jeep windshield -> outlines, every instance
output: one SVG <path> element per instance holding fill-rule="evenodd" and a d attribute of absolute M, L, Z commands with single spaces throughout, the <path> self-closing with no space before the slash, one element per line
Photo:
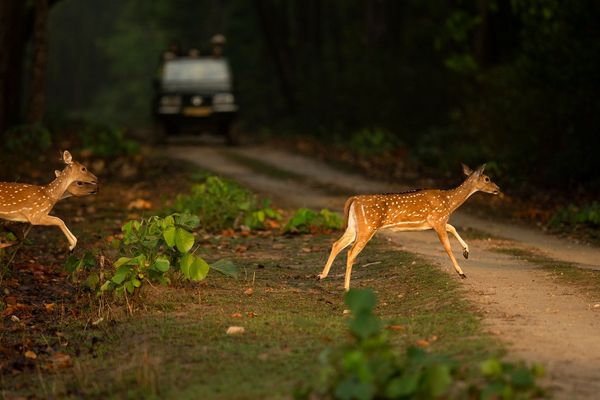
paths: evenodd
<path fill-rule="evenodd" d="M 225 59 L 178 59 L 165 62 L 162 78 L 162 84 L 163 90 L 172 91 L 231 91 L 231 79 L 228 65 Z"/>

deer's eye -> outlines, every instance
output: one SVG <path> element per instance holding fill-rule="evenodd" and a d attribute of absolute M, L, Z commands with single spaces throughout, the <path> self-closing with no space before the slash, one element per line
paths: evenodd
<path fill-rule="evenodd" d="M 485 177 L 484 180 L 486 183 L 490 182 L 490 181 L 489 177 Z"/>
<path fill-rule="evenodd" d="M 78 186 L 82 186 L 84 184 L 82 182 L 78 181 L 77 184 Z"/>
<path fill-rule="evenodd" d="M 86 167 L 82 167 L 81 170 L 83 172 L 87 171 L 86 170 Z"/>

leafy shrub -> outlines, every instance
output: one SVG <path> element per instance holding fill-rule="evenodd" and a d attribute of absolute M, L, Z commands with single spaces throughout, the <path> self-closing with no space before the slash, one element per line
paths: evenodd
<path fill-rule="evenodd" d="M 365 156 L 379 154 L 396 149 L 399 145 L 399 141 L 397 137 L 387 130 L 377 129 L 362 129 L 362 130 L 355 132 L 347 143 L 348 148 L 357 154 Z"/>
<path fill-rule="evenodd" d="M 292 216 L 283 229 L 285 233 L 313 233 L 318 231 L 331 230 L 339 230 L 343 228 L 344 222 L 340 214 L 324 209 L 318 212 L 305 208 L 299 208 Z"/>
<path fill-rule="evenodd" d="M 600 227 L 600 203 L 593 201 L 595 202 L 579 207 L 572 204 L 566 207 L 562 207 L 557 210 L 550 219 L 549 224 L 552 227 L 559 227 L 565 225 L 575 226 L 580 225 L 585 225 L 592 228 L 596 228 Z"/>
<path fill-rule="evenodd" d="M 198 216 L 201 227 L 210 232 L 216 232 L 230 228 L 237 228 L 244 225 L 251 229 L 266 229 L 268 220 L 277 220 L 281 219 L 280 213 L 269 206 L 269 200 L 264 200 L 261 205 L 256 195 L 238 185 L 237 183 L 214 176 L 209 176 L 203 183 L 193 185 L 189 194 L 177 196 L 172 207 L 172 211 L 189 213 Z"/>
<path fill-rule="evenodd" d="M 133 155 L 139 153 L 140 147 L 136 141 L 126 137 L 124 129 L 115 127 L 95 124 L 88 124 L 79 132 L 79 136 L 82 142 L 82 149 L 90 151 L 94 156 L 103 157 L 111 157 Z"/>
<path fill-rule="evenodd" d="M 321 369 L 318 383 L 313 387 L 306 388 L 296 392 L 296 398 L 371 399 L 395 399 L 480 398 L 533 398 L 541 395 L 543 391 L 535 384 L 535 379 L 543 374 L 543 367 L 536 365 L 528 368 L 521 364 L 503 363 L 493 358 L 482 363 L 479 369 L 473 372 L 474 376 L 463 376 L 464 370 L 455 362 L 446 357 L 429 353 L 419 348 L 409 348 L 401 359 L 393 353 L 390 343 L 382 329 L 382 322 L 372 313 L 376 302 L 375 296 L 371 290 L 360 290 L 352 289 L 346 295 L 346 302 L 352 313 L 352 317 L 348 322 L 348 327 L 353 340 L 337 349 L 327 349 L 320 355 Z"/>
<path fill-rule="evenodd" d="M 155 216 L 146 219 L 130 221 L 122 226 L 123 240 L 113 240 L 111 244 L 118 252 L 119 258 L 114 262 L 115 272 L 102 283 L 100 291 L 113 291 L 117 293 L 124 293 L 133 294 L 135 290 L 141 286 L 144 280 L 164 284 L 170 283 L 170 277 L 174 271 L 179 271 L 184 278 L 193 281 L 199 281 L 204 279 L 211 268 L 229 276 L 237 277 L 237 269 L 232 263 L 226 260 L 221 260 L 210 265 L 201 257 L 195 255 L 192 249 L 196 240 L 191 230 L 197 227 L 199 222 L 197 217 L 189 214 L 173 214 L 162 218 Z M 95 260 L 87 254 L 81 259 L 69 257 L 66 266 L 68 271 L 73 272 L 95 264 Z M 101 280 L 91 272 L 86 282 L 93 290 Z"/>
<path fill-rule="evenodd" d="M 3 137 L 4 139 L 3 148 L 10 154 L 24 155 L 27 154 L 28 156 L 39 155 L 49 149 L 52 143 L 51 134 L 42 124 L 34 124 L 32 125 L 20 125 L 10 128 Z"/>

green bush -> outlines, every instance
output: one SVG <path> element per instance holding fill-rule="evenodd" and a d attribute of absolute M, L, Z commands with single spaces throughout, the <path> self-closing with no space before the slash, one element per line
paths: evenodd
<path fill-rule="evenodd" d="M 286 233 L 313 233 L 318 231 L 331 230 L 339 230 L 343 228 L 344 222 L 340 214 L 324 209 L 318 212 L 305 208 L 300 208 L 294 213 L 282 230 Z"/>
<path fill-rule="evenodd" d="M 478 368 L 466 375 L 458 363 L 446 357 L 429 353 L 419 348 L 409 348 L 403 357 L 396 356 L 386 335 L 383 331 L 381 320 L 372 313 L 377 301 L 372 290 L 360 290 L 352 289 L 346 295 L 346 302 L 353 316 L 348 322 L 348 328 L 352 337 L 350 342 L 337 349 L 327 349 L 320 356 L 321 370 L 316 384 L 298 391 L 295 397 L 300 399 L 325 398 L 349 400 L 354 399 L 427 399 L 450 398 L 478 398 L 485 399 L 502 398 L 507 399 L 540 397 L 543 393 L 534 380 L 543 374 L 543 368 L 537 364 L 529 368 L 521 364 L 504 363 L 494 359 L 485 360 Z"/>
<path fill-rule="evenodd" d="M 369 129 L 365 128 L 352 134 L 346 146 L 351 150 L 356 153 L 363 156 L 381 154 L 395 149 L 400 145 L 398 138 L 389 131 L 381 129 Z"/>
<path fill-rule="evenodd" d="M 592 228 L 596 228 L 600 227 L 600 203 L 595 201 L 580 207 L 571 204 L 571 205 L 559 208 L 553 215 L 549 222 L 549 226 L 557 228 L 566 225 L 574 227 L 579 225 L 583 225 Z"/>
<path fill-rule="evenodd" d="M 27 125 L 28 124 L 15 126 L 7 130 L 3 137 L 4 139 L 3 148 L 10 154 L 33 156 L 39 155 L 50 148 L 52 143 L 51 134 L 43 125 L 39 124 Z"/>
<path fill-rule="evenodd" d="M 237 183 L 214 176 L 209 176 L 202 184 L 193 184 L 189 194 L 177 196 L 171 209 L 176 212 L 184 212 L 198 216 L 201 227 L 210 232 L 218 232 L 222 230 L 232 228 L 236 229 L 243 225 L 251 229 L 267 229 L 267 220 L 281 220 L 281 214 L 269 206 L 269 200 L 259 202 L 256 195 L 238 185 Z"/>
<path fill-rule="evenodd" d="M 111 244 L 118 252 L 119 257 L 113 264 L 116 271 L 103 282 L 100 282 L 100 276 L 95 272 L 90 272 L 85 284 L 94 290 L 100 284 L 100 292 L 111 291 L 132 294 L 146 281 L 164 284 L 170 284 L 172 273 L 178 271 L 186 279 L 194 281 L 203 280 L 207 275 L 210 268 L 232 277 L 237 277 L 237 268 L 230 262 L 226 260 L 221 260 L 210 265 L 201 257 L 194 254 L 193 248 L 195 241 L 195 237 L 191 231 L 199 225 L 198 217 L 188 214 L 173 214 L 162 218 L 155 216 L 146 219 L 130 221 L 122 226 L 123 240 L 114 240 Z M 66 267 L 69 272 L 75 272 L 80 269 L 90 269 L 95 263 L 95 259 L 88 254 L 80 259 L 72 256 L 67 259 Z"/>
<path fill-rule="evenodd" d="M 140 147 L 138 142 L 127 137 L 124 129 L 111 126 L 95 124 L 88 124 L 77 133 L 82 143 L 82 150 L 89 150 L 94 156 L 103 157 L 112 157 L 133 155 L 139 153 Z"/>

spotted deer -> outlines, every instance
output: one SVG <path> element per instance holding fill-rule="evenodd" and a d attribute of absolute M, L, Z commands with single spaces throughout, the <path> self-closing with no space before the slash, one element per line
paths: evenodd
<path fill-rule="evenodd" d="M 58 226 L 66 237 L 69 243 L 69 250 L 73 250 L 77 243 L 77 239 L 69 230 L 61 219 L 49 214 L 57 201 L 70 195 L 83 195 L 87 192 L 93 192 L 92 187 L 97 187 L 97 177 L 87 170 L 85 166 L 73 160 L 71 154 L 67 151 L 63 151 L 62 160 L 67 166 L 57 174 L 55 180 L 46 185 L 42 186 L 19 183 L 0 183 L 0 218 L 11 221 L 28 222 L 32 225 Z"/>
<path fill-rule="evenodd" d="M 335 258 L 341 250 L 353 243 L 347 255 L 344 290 L 349 291 L 352 267 L 356 258 L 377 231 L 384 229 L 389 229 L 395 231 L 416 231 L 434 229 L 461 279 L 466 277 L 453 254 L 448 237 L 448 231 L 458 240 L 463 249 L 463 257 L 468 258 L 469 252 L 468 245 L 459 235 L 454 227 L 448 223 L 450 215 L 473 194 L 478 191 L 494 194 L 498 194 L 500 189 L 489 177 L 483 174 L 485 164 L 473 171 L 467 166 L 463 164 L 463 173 L 468 176 L 463 183 L 454 189 L 446 190 L 426 189 L 394 194 L 366 195 L 360 195 L 351 197 L 346 201 L 344 210 L 347 228 L 341 238 L 333 244 L 330 255 L 322 272 L 318 277 L 322 279 L 326 278 Z"/>

